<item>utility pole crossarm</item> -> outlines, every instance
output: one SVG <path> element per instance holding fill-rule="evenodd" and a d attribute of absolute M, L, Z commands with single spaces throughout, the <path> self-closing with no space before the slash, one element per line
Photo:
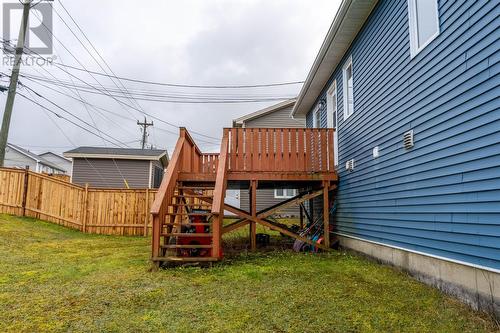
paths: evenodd
<path fill-rule="evenodd" d="M 155 124 L 151 121 L 149 124 L 147 121 L 146 116 L 144 119 L 144 122 L 137 121 L 137 125 L 141 126 L 142 128 L 142 134 L 141 145 L 142 149 L 145 149 L 146 145 L 147 137 L 147 129 L 149 126 L 153 126 Z"/>

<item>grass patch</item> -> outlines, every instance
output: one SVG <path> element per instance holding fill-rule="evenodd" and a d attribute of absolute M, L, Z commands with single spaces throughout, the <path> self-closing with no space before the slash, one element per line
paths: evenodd
<path fill-rule="evenodd" d="M 111 236 L 87 235 L 47 223 L 34 220 L 0 215 L 0 332 L 62 331 L 95 332 L 149 331 L 154 332 L 448 332 L 494 332 L 498 327 L 484 315 L 474 312 L 464 305 L 394 270 L 342 252 L 321 255 L 297 254 L 287 251 L 238 255 L 209 269 L 190 267 L 149 272 L 149 239 Z"/>

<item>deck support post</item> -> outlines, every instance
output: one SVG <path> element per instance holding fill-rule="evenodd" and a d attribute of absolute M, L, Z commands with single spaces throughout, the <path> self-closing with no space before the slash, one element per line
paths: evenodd
<path fill-rule="evenodd" d="M 224 218 L 224 214 L 223 213 L 215 216 L 214 217 L 212 225 L 212 234 L 213 232 L 212 241 L 212 257 L 221 258 L 220 252 L 221 252 L 222 228 Z"/>
<path fill-rule="evenodd" d="M 153 261 L 160 256 L 160 247 L 161 229 L 160 218 L 159 214 L 154 214 L 153 217 L 152 236 L 153 234 L 152 241 L 152 255 Z"/>
<path fill-rule="evenodd" d="M 146 188 L 145 195 L 145 208 L 146 206 L 145 214 L 144 227 L 143 232 L 143 236 L 146 237 L 148 233 L 149 218 L 150 214 L 149 209 L 149 190 L 150 189 Z M 86 184 L 86 190 L 88 189 Z"/>
<path fill-rule="evenodd" d="M 250 192 L 250 206 L 251 204 L 250 211 L 252 217 L 256 217 L 257 215 L 256 203 L 257 197 L 257 183 L 256 179 L 251 181 Z M 256 251 L 256 223 L 252 221 L 251 220 L 249 227 L 250 245 L 252 251 Z"/>
<path fill-rule="evenodd" d="M 329 220 L 330 222 L 329 209 L 329 186 L 328 182 L 324 182 L 323 185 L 323 209 L 324 239 L 324 243 L 327 248 L 331 247 L 330 246 L 330 231 L 329 224 L 330 226 Z"/>
<path fill-rule="evenodd" d="M 302 202 L 300 205 L 299 203 L 300 219 L 300 230 L 304 229 L 304 214 Z"/>

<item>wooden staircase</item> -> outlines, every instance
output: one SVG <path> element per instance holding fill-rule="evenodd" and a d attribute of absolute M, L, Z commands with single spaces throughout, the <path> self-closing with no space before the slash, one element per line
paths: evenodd
<path fill-rule="evenodd" d="M 281 210 L 294 205 L 299 205 L 318 196 L 323 196 L 324 230 L 329 230 L 329 200 L 338 180 L 334 165 L 334 129 L 256 129 L 234 128 L 224 130 L 219 154 L 201 152 L 185 128 L 180 128 L 180 135 L 154 202 L 151 209 L 153 217 L 152 238 L 152 260 L 157 266 L 164 262 L 199 262 L 216 261 L 222 258 L 221 238 L 223 234 L 250 225 L 251 248 L 256 249 L 256 223 L 327 251 L 330 245 L 329 232 L 324 233 L 324 244 L 318 244 L 273 222 L 269 218 Z M 256 192 L 262 183 L 262 188 L 278 188 L 292 185 L 305 190 L 295 197 L 260 212 L 256 210 Z M 233 188 L 250 189 L 252 202 L 249 212 L 225 203 L 225 194 L 229 183 Z M 223 222 L 225 210 L 234 214 L 240 219 L 224 227 Z"/>
<path fill-rule="evenodd" d="M 218 260 L 217 256 L 213 256 L 213 246 L 212 242 L 213 236 L 212 227 L 213 214 L 211 213 L 212 205 L 203 200 L 213 200 L 214 183 L 200 183 L 187 186 L 181 182 L 177 182 L 171 202 L 167 207 L 166 220 L 160 223 L 160 242 L 161 254 L 156 260 L 178 262 L 201 262 L 214 261 Z"/>

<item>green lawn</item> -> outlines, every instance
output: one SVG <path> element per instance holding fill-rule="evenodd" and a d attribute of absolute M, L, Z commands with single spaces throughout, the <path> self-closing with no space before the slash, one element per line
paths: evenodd
<path fill-rule="evenodd" d="M 147 331 L 182 332 L 473 332 L 494 331 L 499 328 L 486 316 L 476 313 L 460 303 L 388 267 L 381 266 L 359 257 L 340 252 L 318 255 L 277 252 L 238 256 L 207 269 L 192 267 L 149 272 L 149 239 L 87 235 L 43 222 L 0 215 L 0 332 L 82 331 L 95 332 Z"/>

